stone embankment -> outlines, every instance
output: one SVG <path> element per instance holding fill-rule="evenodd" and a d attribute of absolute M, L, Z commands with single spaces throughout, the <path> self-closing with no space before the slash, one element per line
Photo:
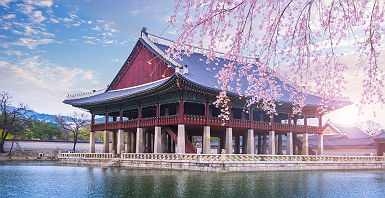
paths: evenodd
<path fill-rule="evenodd" d="M 141 154 L 125 153 L 119 158 L 114 158 L 112 154 L 108 153 L 61 153 L 58 157 L 61 164 L 69 164 L 89 166 L 114 167 L 125 167 L 132 168 L 155 169 L 178 170 L 215 172 L 248 172 L 271 171 L 296 171 L 319 170 L 385 170 L 385 156 L 330 156 L 278 155 L 254 155 L 232 154 Z"/>
<path fill-rule="evenodd" d="M 9 153 L 4 153 L 0 154 L 0 161 L 53 161 L 58 160 L 57 153 L 40 153 L 22 152 L 12 152 L 12 154 L 13 155 L 9 156 Z"/>

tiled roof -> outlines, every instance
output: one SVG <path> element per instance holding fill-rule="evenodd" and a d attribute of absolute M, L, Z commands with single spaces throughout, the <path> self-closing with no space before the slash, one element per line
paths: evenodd
<path fill-rule="evenodd" d="M 165 82 L 171 78 L 164 78 L 164 79 L 149 83 L 133 87 L 117 90 L 108 91 L 100 94 L 88 97 L 80 98 L 79 99 L 65 100 L 64 102 L 75 106 L 89 104 L 100 102 L 104 102 L 110 100 L 117 99 L 138 93 L 150 90 L 157 87 Z"/>
<path fill-rule="evenodd" d="M 189 56 L 182 54 L 183 61 L 176 60 L 172 60 L 172 64 L 187 65 L 188 69 L 188 73 L 184 74 L 179 74 L 188 80 L 203 87 L 217 91 L 221 91 L 217 86 L 217 78 L 215 78 L 217 72 L 229 61 L 222 59 L 215 65 L 215 71 L 211 65 L 210 70 L 207 70 L 206 58 L 201 53 L 194 53 Z M 96 103 L 116 99 L 134 94 L 154 88 L 166 82 L 166 78 L 159 81 L 140 86 L 113 91 L 109 90 L 103 93 L 93 96 L 75 99 L 69 99 L 63 102 L 76 106 L 81 105 L 85 105 L 91 103 Z M 146 37 L 147 33 L 142 35 L 138 42 L 143 44 L 156 55 L 162 54 L 166 54 L 165 50 L 169 49 L 166 45 L 151 41 Z M 322 98 L 308 93 L 305 103 L 307 105 L 319 105 Z M 279 102 L 290 103 L 294 101 L 290 97 L 290 93 L 282 88 L 281 87 L 283 94 Z M 330 106 L 343 106 L 351 103 L 348 101 L 336 101 L 336 100 L 329 103 Z M 235 90 L 229 91 L 233 94 L 237 94 L 235 88 L 237 87 L 236 80 L 232 80 L 231 86 Z M 276 82 L 282 87 L 283 83 L 282 80 L 277 78 Z M 241 88 L 243 92 L 247 88 L 246 82 Z"/>

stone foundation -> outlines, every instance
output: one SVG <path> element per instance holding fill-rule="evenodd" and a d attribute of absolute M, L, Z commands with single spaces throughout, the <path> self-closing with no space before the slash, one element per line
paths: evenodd
<path fill-rule="evenodd" d="M 216 160 L 212 161 L 208 160 L 196 160 L 174 159 L 136 159 L 114 158 L 95 159 L 95 158 L 59 158 L 61 164 L 70 164 L 88 166 L 113 167 L 124 167 L 131 168 L 152 169 L 175 170 L 195 171 L 214 172 L 249 172 L 272 171 L 293 171 L 334 170 L 338 171 L 353 170 L 385 170 L 385 160 L 379 160 L 360 161 L 356 159 L 349 161 L 280 161 L 224 161 Z"/>

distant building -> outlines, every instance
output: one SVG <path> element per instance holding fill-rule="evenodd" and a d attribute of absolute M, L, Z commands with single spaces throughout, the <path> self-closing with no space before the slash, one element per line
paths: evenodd
<path fill-rule="evenodd" d="M 379 156 L 380 156 L 384 155 L 385 151 L 385 132 L 382 133 L 378 136 L 374 138 L 375 142 L 376 142 L 377 154 Z"/>
<path fill-rule="evenodd" d="M 376 144 L 368 134 L 363 130 L 359 127 L 355 126 L 348 126 L 336 124 L 329 121 L 323 126 L 324 142 L 324 154 L 327 155 L 370 155 L 376 153 Z M 314 147 L 317 143 L 318 138 L 311 136 L 308 143 Z"/>

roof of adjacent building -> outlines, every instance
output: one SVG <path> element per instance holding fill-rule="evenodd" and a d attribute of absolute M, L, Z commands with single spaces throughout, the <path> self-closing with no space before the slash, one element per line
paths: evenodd
<path fill-rule="evenodd" d="M 189 56 L 181 54 L 183 61 L 179 60 L 167 60 L 171 62 L 171 66 L 175 68 L 182 65 L 187 65 L 188 69 L 188 73 L 175 72 L 171 77 L 150 83 L 138 86 L 117 90 L 110 90 L 108 89 L 104 92 L 99 94 L 95 94 L 67 99 L 63 102 L 76 106 L 81 106 L 83 105 L 101 103 L 107 101 L 116 100 L 153 89 L 165 83 L 172 78 L 183 78 L 202 87 L 215 91 L 222 91 L 217 86 L 217 78 L 215 77 L 220 69 L 229 61 L 220 58 L 218 62 L 213 63 L 209 71 L 206 61 L 207 58 L 200 53 L 194 53 Z M 166 54 L 166 51 L 169 47 L 166 42 L 160 42 L 163 38 L 152 36 L 156 39 L 149 39 L 149 34 L 141 32 L 142 34 L 138 41 L 137 45 L 142 44 L 152 52 L 156 56 Z M 322 98 L 313 94 L 307 94 L 305 102 L 306 105 L 315 106 L 320 105 Z M 281 88 L 282 93 L 280 100 L 280 102 L 287 103 L 291 103 L 295 101 L 290 98 L 291 93 L 285 89 Z M 344 100 L 331 100 L 329 103 L 330 106 L 335 106 L 339 107 L 351 104 L 350 101 Z M 230 85 L 234 89 L 228 92 L 235 95 L 239 94 L 236 91 L 237 84 L 236 80 L 232 80 Z M 280 87 L 284 84 L 283 80 L 277 77 L 276 82 Z M 243 92 L 248 88 L 246 84 L 240 87 Z M 121 69 L 115 78 L 113 82 L 120 76 L 123 69 Z M 289 87 L 294 87 L 286 82 L 285 85 Z M 169 39 L 165 41 L 172 42 Z"/>

